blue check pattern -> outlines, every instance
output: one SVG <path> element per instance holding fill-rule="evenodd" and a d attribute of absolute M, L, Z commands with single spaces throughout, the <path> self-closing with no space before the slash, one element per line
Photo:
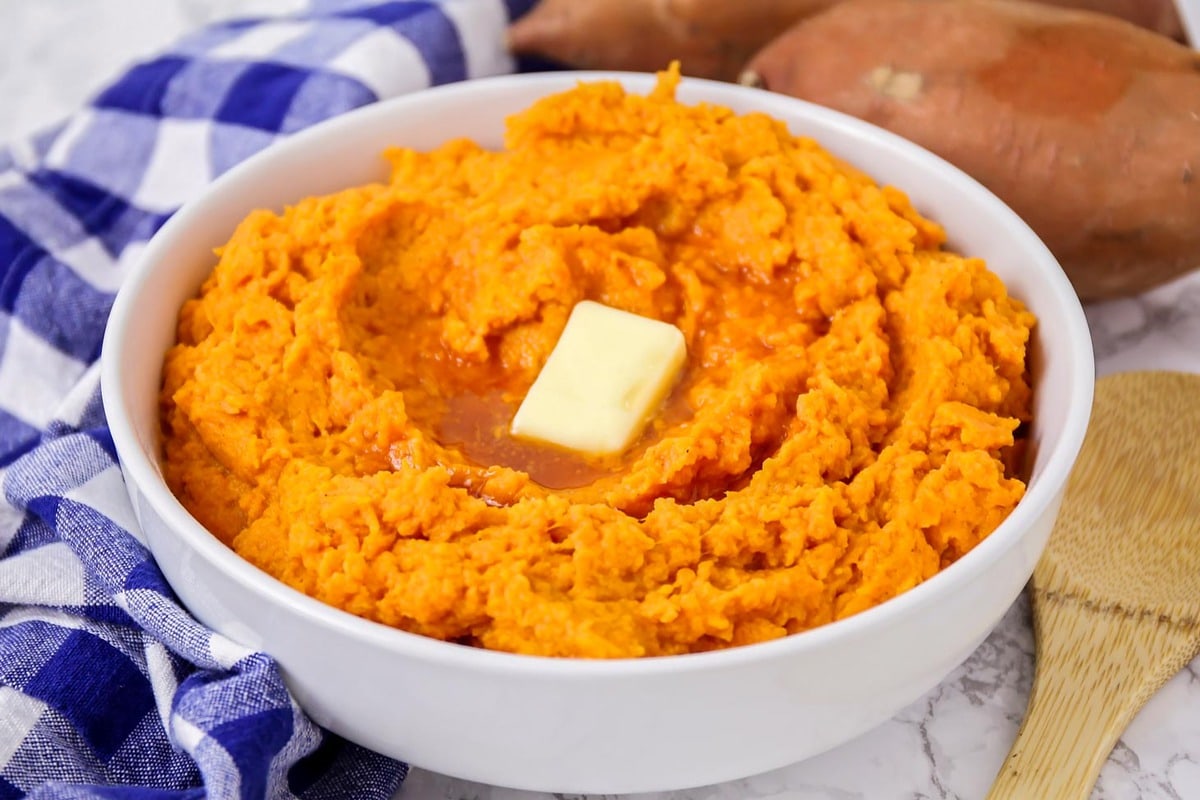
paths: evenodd
<path fill-rule="evenodd" d="M 513 71 L 515 66 L 503 49 L 503 28 L 533 0 L 353 1 L 316 0 L 306 11 L 287 17 L 230 21 L 196 33 L 157 57 L 135 66 L 60 126 L 0 151 L 0 633 L 0 798 L 180 800 L 194 798 L 390 798 L 404 779 L 406 766 L 363 749 L 317 727 L 289 695 L 274 660 L 205 629 L 181 608 L 144 545 L 127 500 L 99 396 L 97 364 L 106 317 L 123 278 L 164 220 L 217 176 L 280 138 L 355 107 L 436 84 Z"/>

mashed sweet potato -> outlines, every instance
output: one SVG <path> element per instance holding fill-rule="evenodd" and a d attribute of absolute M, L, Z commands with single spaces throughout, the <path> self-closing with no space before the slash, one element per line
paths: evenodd
<path fill-rule="evenodd" d="M 295 588 L 347 611 L 419 634 L 493 649 L 554 656 L 625 657 L 686 653 L 774 639 L 859 612 L 917 585 L 973 548 L 1013 509 L 1025 487 L 1014 474 L 1018 428 L 1031 412 L 1025 353 L 1034 319 L 982 262 L 946 251 L 941 228 L 918 215 L 901 192 L 882 187 L 766 116 L 675 102 L 676 74 L 665 73 L 651 96 L 628 95 L 615 83 L 592 84 L 543 100 L 510 120 L 502 153 L 459 139 L 428 153 L 392 150 L 390 181 L 304 200 L 280 213 L 257 211 L 239 225 L 197 298 L 183 307 L 161 394 L 165 477 L 189 510 L 240 555 Z M 690 358 L 679 386 L 636 445 L 619 458 L 598 462 L 508 437 L 507 423 L 555 342 L 572 307 L 584 298 L 676 324 L 686 336 Z"/>

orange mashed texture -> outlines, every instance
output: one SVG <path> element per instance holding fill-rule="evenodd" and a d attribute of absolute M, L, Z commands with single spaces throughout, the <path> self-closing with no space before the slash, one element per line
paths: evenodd
<path fill-rule="evenodd" d="M 215 270 L 180 314 L 177 345 L 167 354 L 161 398 L 165 477 L 189 511 L 241 556 L 292 587 L 351 613 L 422 635 L 501 651 L 568 657 L 640 657 L 703 651 L 775 639 L 861 612 L 923 582 L 973 548 L 1008 515 L 1022 495 L 1017 430 L 1031 414 L 1026 352 L 1034 319 L 981 261 L 947 252 L 941 227 L 919 216 L 901 192 L 877 184 L 767 116 L 675 102 L 676 72 L 670 71 L 649 96 L 628 95 L 617 83 L 587 84 L 541 101 L 510 119 L 502 152 L 457 139 L 431 152 L 390 150 L 391 180 L 248 216 L 220 252 Z M 583 298 L 672 323 L 686 335 L 689 357 L 682 380 L 637 444 L 620 458 L 601 462 L 510 439 L 507 422 L 554 346 L 572 307 Z"/>

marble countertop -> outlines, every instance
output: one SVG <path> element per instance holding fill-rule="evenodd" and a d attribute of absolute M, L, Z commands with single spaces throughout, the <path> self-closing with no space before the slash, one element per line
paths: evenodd
<path fill-rule="evenodd" d="M 773 772 L 717 786 L 638 796 L 638 800 L 910 800 L 914 798 L 983 799 L 1010 745 L 1023 714 L 1033 675 L 1033 646 L 1028 604 L 1022 597 L 982 646 L 937 688 L 875 730 L 831 752 Z M 184 32 L 211 21 L 236 14 L 279 13 L 301 5 L 301 0 L 59 0 L 50 2 L 0 1 L 0 30 L 6 30 L 6 47 L 0 50 L 0 93 L 5 111 L 0 117 L 0 142 L 10 141 L 57 121 L 131 61 L 147 55 Z M 1093 800 L 1178 800 L 1200 797 L 1200 663 L 1198 659 L 1155 695 L 1125 733 L 1100 775 Z M 1198 273 L 1139 297 L 1090 306 L 1086 311 L 1092 329 L 1099 375 L 1133 369 L 1173 369 L 1200 373 L 1200 277 Z M 586 800 L 580 797 L 528 793 L 479 785 L 415 769 L 397 798 L 405 800 Z"/>

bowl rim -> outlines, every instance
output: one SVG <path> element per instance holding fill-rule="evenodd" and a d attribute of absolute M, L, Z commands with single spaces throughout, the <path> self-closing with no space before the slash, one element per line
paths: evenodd
<path fill-rule="evenodd" d="M 1037 481 L 1031 481 L 1019 503 L 991 534 L 959 560 L 916 586 L 857 614 L 778 639 L 712 651 L 674 655 L 595 659 L 531 655 L 489 650 L 430 638 L 362 618 L 301 593 L 242 558 L 194 519 L 174 496 L 141 444 L 130 415 L 117 355 L 136 333 L 135 310 L 143 288 L 177 236 L 237 187 L 288 153 L 320 147 L 323 140 L 335 140 L 343 131 L 442 101 L 520 86 L 540 89 L 539 97 L 585 82 L 619 80 L 629 91 L 645 91 L 655 83 L 653 73 L 602 71 L 566 71 L 517 74 L 475 79 L 424 90 L 377 102 L 334 117 L 271 145 L 230 169 L 180 208 L 146 244 L 119 289 L 107 323 L 102 345 L 100 383 L 106 417 L 123 472 L 153 509 L 189 549 L 251 593 L 286 608 L 321 628 L 331 628 L 396 655 L 419 659 L 442 666 L 561 680 L 617 679 L 724 669 L 748 662 L 795 656 L 887 626 L 889 619 L 930 602 L 977 577 L 995 560 L 1020 542 L 1020 534 L 1057 500 L 1081 447 L 1090 416 L 1095 376 L 1092 345 L 1084 311 L 1067 277 L 1044 243 L 1005 203 L 957 167 L 904 138 L 846 114 L 778 93 L 710 80 L 685 77 L 679 83 L 681 102 L 722 103 L 733 97 L 753 98 L 766 114 L 769 106 L 792 106 L 800 117 L 818 122 L 846 140 L 874 139 L 872 146 L 890 149 L 972 192 L 1039 263 L 1040 288 L 1053 294 L 1071 340 L 1066 347 L 1076 356 L 1070 366 L 1067 422 Z"/>

